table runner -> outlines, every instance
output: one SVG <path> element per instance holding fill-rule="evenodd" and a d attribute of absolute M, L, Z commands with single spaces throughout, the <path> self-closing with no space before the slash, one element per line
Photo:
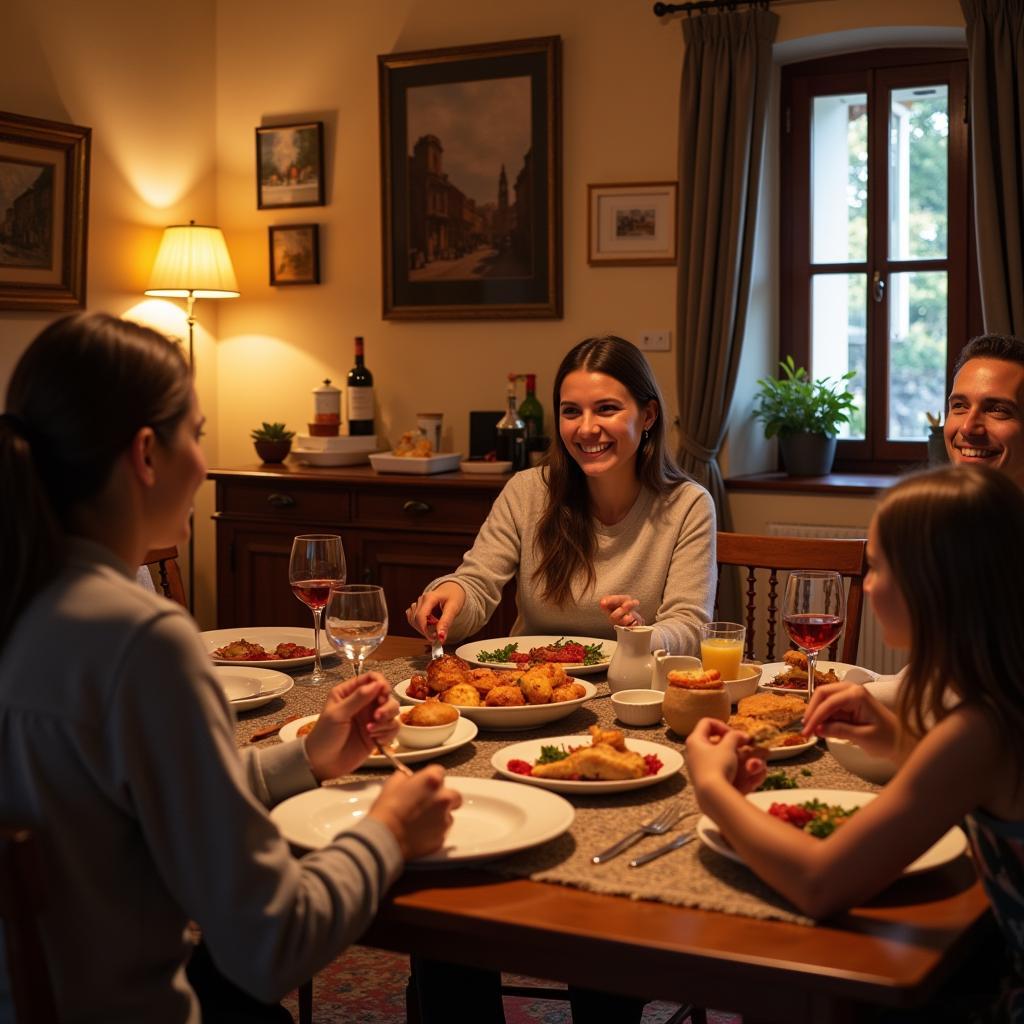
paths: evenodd
<path fill-rule="evenodd" d="M 510 877 L 521 877 L 641 900 L 649 900 L 752 917 L 814 924 L 747 869 L 705 847 L 699 839 L 642 867 L 628 868 L 630 857 L 667 842 L 682 829 L 694 828 L 700 814 L 685 769 L 674 777 L 650 788 L 590 797 L 562 794 L 577 810 L 570 832 L 542 846 L 478 865 L 484 870 Z M 596 681 L 599 694 L 565 718 L 536 729 L 511 732 L 480 731 L 474 741 L 438 761 L 451 775 L 500 779 L 491 764 L 491 756 L 502 747 L 523 740 L 586 733 L 590 724 L 621 728 L 625 735 L 679 748 L 664 724 L 642 728 L 624 726 L 615 719 L 606 681 Z M 318 686 L 300 685 L 309 673 L 295 673 L 296 685 L 285 695 L 262 708 L 240 713 L 235 732 L 240 745 L 245 744 L 256 730 L 294 715 L 318 714 L 330 685 L 347 677 L 352 671 L 332 658 L 329 684 Z M 802 787 L 870 791 L 879 789 L 843 769 L 822 744 L 788 761 L 770 763 L 769 770 L 784 769 Z M 678 799 L 688 813 L 669 834 L 643 839 L 629 852 L 601 866 L 592 865 L 590 857 Z M 394 684 L 425 668 L 425 659 L 401 658 L 369 664 Z M 387 774 L 387 770 L 365 769 L 343 780 Z M 262 746 L 279 742 L 276 737 L 258 742 Z"/>

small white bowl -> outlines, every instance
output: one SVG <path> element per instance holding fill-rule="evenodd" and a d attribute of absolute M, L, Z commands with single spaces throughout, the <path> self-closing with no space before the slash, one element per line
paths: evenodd
<path fill-rule="evenodd" d="M 413 749 L 422 749 L 438 746 L 445 742 L 454 732 L 458 724 L 461 714 L 457 714 L 456 718 L 445 724 L 429 726 L 421 726 L 406 724 L 399 716 L 399 730 L 397 738 L 400 745 Z M 445 705 L 455 710 L 459 710 L 452 705 Z M 404 709 L 402 714 L 406 714 L 410 709 Z"/>
<path fill-rule="evenodd" d="M 660 691 L 649 689 L 626 689 L 612 694 L 611 701 L 617 718 L 625 724 L 635 726 L 645 726 L 660 723 L 662 716 L 662 705 L 665 694 Z"/>
<path fill-rule="evenodd" d="M 762 672 L 761 666 L 750 663 L 741 663 L 739 678 L 732 680 L 723 680 L 724 687 L 729 697 L 730 703 L 735 704 L 741 699 L 755 694 Z"/>
<path fill-rule="evenodd" d="M 889 781 L 897 770 L 897 765 L 889 759 L 868 754 L 858 745 L 849 740 L 825 737 L 829 751 L 842 766 L 852 773 L 872 783 L 883 785 Z"/>

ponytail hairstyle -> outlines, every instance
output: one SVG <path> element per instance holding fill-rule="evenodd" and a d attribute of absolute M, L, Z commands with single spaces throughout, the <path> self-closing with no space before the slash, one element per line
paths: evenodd
<path fill-rule="evenodd" d="M 573 599 L 573 583 L 578 577 L 584 584 L 584 589 L 595 581 L 593 562 L 597 546 L 586 476 L 566 448 L 557 427 L 560 416 L 562 384 L 567 375 L 578 370 L 605 374 L 623 384 L 641 410 L 652 401 L 656 404 L 656 417 L 639 446 L 636 456 L 637 477 L 643 486 L 659 494 L 666 494 L 688 477 L 669 455 L 665 443 L 665 403 L 653 372 L 642 352 L 631 343 L 619 337 L 608 335 L 583 340 L 568 352 L 560 364 L 553 385 L 553 406 L 556 423 L 555 436 L 544 462 L 547 487 L 546 504 L 538 525 L 537 543 L 542 598 L 561 607 Z"/>
<path fill-rule="evenodd" d="M 44 329 L 20 357 L 9 383 L 4 414 L 0 414 L 0 477 L 4 482 L 5 498 L 0 504 L 0 559 L 5 583 L 0 596 L 0 644 L 4 643 L 22 609 L 60 570 L 66 558 L 66 538 L 71 512 L 100 493 L 115 463 L 141 428 L 149 425 L 161 443 L 168 445 L 191 404 L 192 374 L 176 343 L 145 327 L 104 314 L 81 314 L 64 317 Z"/>
<path fill-rule="evenodd" d="M 909 611 L 912 651 L 897 705 L 904 727 L 919 738 L 926 731 L 929 718 L 938 722 L 950 712 L 942 700 L 949 685 L 965 703 L 982 709 L 1018 760 L 1018 774 L 1024 766 L 1019 740 L 1024 733 L 1024 589 L 1024 491 L 1006 475 L 987 467 L 951 467 L 912 476 L 890 489 L 876 513 L 876 536 Z"/>

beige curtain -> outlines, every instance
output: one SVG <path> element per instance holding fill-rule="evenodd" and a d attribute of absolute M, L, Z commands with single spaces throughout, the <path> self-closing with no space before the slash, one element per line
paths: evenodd
<path fill-rule="evenodd" d="M 960 0 L 967 27 L 971 136 L 976 232 L 984 325 L 987 332 L 1024 336 L 1024 122 L 1024 4 L 1019 0 Z"/>
<path fill-rule="evenodd" d="M 717 458 L 724 435 L 740 358 L 750 287 L 758 186 L 761 173 L 767 101 L 778 18 L 766 10 L 750 9 L 740 13 L 709 14 L 687 18 L 682 24 L 685 47 L 680 109 L 680 156 L 678 312 L 678 392 L 680 405 L 681 465 L 709 490 L 716 503 L 719 529 L 729 529 L 731 519 Z"/>

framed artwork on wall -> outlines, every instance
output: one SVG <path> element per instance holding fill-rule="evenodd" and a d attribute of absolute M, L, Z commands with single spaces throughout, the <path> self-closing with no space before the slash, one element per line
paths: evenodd
<path fill-rule="evenodd" d="M 669 265 L 677 262 L 677 224 L 676 215 L 678 186 L 676 182 L 648 182 L 644 183 L 603 184 L 588 184 L 588 263 L 595 265 Z"/>
<path fill-rule="evenodd" d="M 320 284 L 318 224 L 296 224 L 269 226 L 270 282 L 271 286 L 282 285 Z"/>
<path fill-rule="evenodd" d="M 259 209 L 325 205 L 323 145 L 323 123 L 317 121 L 295 124 L 256 127 L 257 197 Z"/>
<path fill-rule="evenodd" d="M 560 318 L 562 313 L 561 238 L 560 40 L 555 36 L 456 48 L 378 56 L 381 123 L 383 266 L 383 315 L 385 319 Z"/>
<path fill-rule="evenodd" d="M 86 251 L 91 128 L 83 127 L 0 112 L 0 309 L 31 311 L 68 311 L 85 307 L 86 294 Z"/>

